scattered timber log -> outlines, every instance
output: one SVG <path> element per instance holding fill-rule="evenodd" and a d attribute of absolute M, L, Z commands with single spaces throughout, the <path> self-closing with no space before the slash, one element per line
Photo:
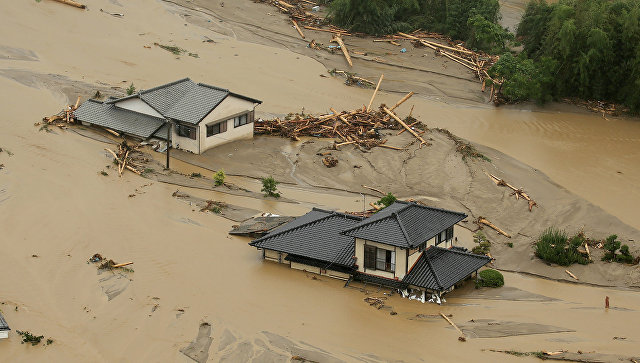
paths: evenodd
<path fill-rule="evenodd" d="M 112 268 L 117 268 L 127 266 L 132 264 L 135 262 L 125 262 L 127 263 L 123 263 L 117 264 L 112 266 Z"/>
<path fill-rule="evenodd" d="M 511 236 L 507 233 L 498 227 L 493 224 L 488 220 L 481 216 L 475 221 L 476 224 L 480 226 L 481 224 L 489 227 L 493 229 L 499 233 L 509 238 L 511 238 Z"/>
<path fill-rule="evenodd" d="M 440 313 L 440 317 L 441 316 L 451 325 L 460 333 L 458 340 L 464 342 L 466 341 L 466 338 L 463 332 L 458 328 L 456 324 L 451 321 L 447 316 L 442 313 Z"/>
<path fill-rule="evenodd" d="M 403 103 L 410 98 L 411 98 L 414 93 L 415 92 L 411 91 L 401 99 L 393 106 L 388 110 L 393 111 Z"/>
<path fill-rule="evenodd" d="M 367 111 L 368 113 L 371 109 L 371 106 L 374 100 L 379 88 L 384 76 L 384 74 L 381 74 L 381 75 L 375 89 L 370 101 L 367 107 Z"/>
<path fill-rule="evenodd" d="M 340 35 L 341 34 L 336 34 L 332 40 L 330 41 L 338 43 L 350 67 L 354 66 L 353 65 L 351 58 L 345 45 Z"/>
<path fill-rule="evenodd" d="M 374 209 L 377 211 L 380 211 L 378 210 L 383 209 L 379 206 L 378 206 L 372 202 L 370 202 L 369 205 Z"/>
<path fill-rule="evenodd" d="M 529 209 L 530 213 L 535 205 L 537 208 L 537 204 L 522 188 L 518 188 L 508 183 L 503 179 L 499 178 L 492 174 L 488 174 L 491 180 L 499 186 L 505 186 L 509 188 L 513 191 L 510 195 L 514 195 L 517 199 L 522 198 L 528 202 Z"/>
<path fill-rule="evenodd" d="M 70 0 L 53 0 L 57 2 L 58 2 L 78 8 L 83 9 L 87 8 L 86 7 L 86 5 L 78 3 L 74 1 Z"/>
<path fill-rule="evenodd" d="M 419 135 L 413 130 L 396 115 L 390 110 L 388 108 L 384 107 L 383 106 L 384 111 L 406 129 L 413 135 L 421 142 L 420 147 L 422 147 L 422 145 L 431 145 L 426 141 Z"/>
<path fill-rule="evenodd" d="M 294 27 L 303 39 L 305 39 L 305 36 L 302 31 L 298 25 L 298 24 L 295 19 L 291 19 L 292 22 Z"/>
<path fill-rule="evenodd" d="M 115 163 L 118 165 L 118 171 L 121 178 L 122 172 L 126 169 L 131 171 L 138 175 L 142 175 L 142 172 L 136 168 L 134 164 L 144 162 L 144 157 L 138 149 L 142 146 L 140 145 L 131 146 L 127 144 L 126 140 L 123 140 L 118 146 L 118 151 L 117 153 L 109 148 L 105 148 L 114 158 Z"/>
<path fill-rule="evenodd" d="M 565 270 L 566 273 L 570 276 L 576 280 L 579 280 L 575 275 L 568 270 Z"/>
<path fill-rule="evenodd" d="M 364 188 L 369 189 L 373 191 L 377 192 L 383 195 L 383 196 L 386 195 L 384 192 L 379 189 L 364 185 L 360 185 Z"/>

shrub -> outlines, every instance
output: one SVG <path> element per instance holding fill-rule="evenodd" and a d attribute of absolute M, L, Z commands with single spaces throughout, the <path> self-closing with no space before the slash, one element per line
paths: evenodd
<path fill-rule="evenodd" d="M 202 174 L 198 172 L 192 172 L 190 176 L 192 178 L 198 178 L 202 177 Z"/>
<path fill-rule="evenodd" d="M 132 84 L 128 87 L 126 91 L 127 95 L 132 95 L 136 90 L 136 89 L 133 83 L 130 83 Z"/>
<path fill-rule="evenodd" d="M 477 284 L 478 286 L 487 287 L 500 287 L 504 285 L 504 280 L 503 276 L 499 271 L 491 269 L 487 269 L 480 272 L 479 277 Z"/>
<path fill-rule="evenodd" d="M 389 193 L 376 202 L 374 203 L 379 206 L 383 206 L 383 209 L 394 203 L 397 199 L 393 194 L 389 192 Z"/>
<path fill-rule="evenodd" d="M 634 258 L 630 253 L 628 245 L 627 246 L 626 244 L 621 246 L 620 250 L 620 254 L 616 256 L 616 261 L 622 263 L 634 263 Z"/>
<path fill-rule="evenodd" d="M 584 238 L 579 234 L 569 239 L 565 231 L 551 227 L 545 230 L 541 235 L 535 245 L 535 255 L 544 261 L 557 264 L 563 266 L 568 266 L 574 263 L 584 264 L 588 264 L 589 260 L 581 255 L 577 250 Z"/>
<path fill-rule="evenodd" d="M 508 242 L 507 245 L 509 248 L 513 248 L 514 244 L 512 242 Z"/>
<path fill-rule="evenodd" d="M 281 197 L 279 192 L 277 192 L 277 186 L 279 183 L 271 176 L 268 177 L 262 179 L 263 188 L 260 190 L 265 193 L 265 196 L 269 197 L 269 196 L 277 198 Z"/>
<path fill-rule="evenodd" d="M 485 235 L 482 230 L 479 230 L 478 232 L 473 235 L 474 239 L 474 243 L 478 243 L 478 246 L 476 246 L 472 249 L 472 253 L 478 254 L 481 255 L 485 255 L 489 253 L 491 244 L 490 242 Z"/>
<path fill-rule="evenodd" d="M 218 186 L 222 185 L 224 184 L 225 176 L 226 176 L 224 171 L 225 170 L 221 169 L 215 173 L 213 177 L 215 185 Z"/>
<path fill-rule="evenodd" d="M 615 261 L 617 260 L 616 255 L 616 251 L 620 248 L 621 244 L 621 242 L 617 240 L 617 235 L 610 235 L 606 240 L 604 244 L 604 249 L 608 251 L 605 254 L 602 258 L 603 261 Z M 628 245 L 627 247 L 627 252 L 628 250 Z"/>
<path fill-rule="evenodd" d="M 45 336 L 39 335 L 41 336 L 37 336 L 28 331 L 24 331 L 16 330 L 16 333 L 23 337 L 22 338 L 21 344 L 28 343 L 32 344 L 32 346 L 38 345 L 44 337 Z"/>

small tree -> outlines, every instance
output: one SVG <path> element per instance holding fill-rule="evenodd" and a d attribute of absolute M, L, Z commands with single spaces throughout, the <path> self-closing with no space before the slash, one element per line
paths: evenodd
<path fill-rule="evenodd" d="M 613 234 L 615 235 L 610 235 L 606 240 L 604 244 L 604 249 L 608 251 L 605 254 L 602 258 L 603 261 L 615 261 L 616 259 L 616 251 L 620 248 L 621 244 L 621 242 L 617 240 L 617 235 Z M 628 247 L 627 250 L 628 252 Z"/>
<path fill-rule="evenodd" d="M 625 244 L 621 246 L 620 251 L 620 255 L 616 256 L 616 260 L 617 262 L 626 263 L 633 263 L 634 259 L 629 250 L 629 246 Z"/>
<path fill-rule="evenodd" d="M 127 95 L 132 95 L 136 90 L 136 89 L 133 83 L 130 83 L 132 84 L 128 87 L 126 91 Z"/>
<path fill-rule="evenodd" d="M 491 244 L 490 242 L 485 235 L 482 230 L 478 230 L 478 232 L 473 235 L 473 241 L 479 245 L 475 246 L 472 250 L 472 253 L 480 255 L 485 255 L 489 253 Z"/>
<path fill-rule="evenodd" d="M 224 183 L 225 177 L 225 173 L 223 169 L 221 169 L 215 173 L 213 177 L 215 185 L 218 186 L 223 185 Z"/>
<path fill-rule="evenodd" d="M 262 178 L 262 183 L 263 187 L 262 187 L 261 191 L 265 193 L 265 196 L 269 196 L 277 198 L 281 197 L 279 192 L 277 192 L 277 186 L 279 183 L 272 176 L 268 176 L 270 177 Z"/>
<path fill-rule="evenodd" d="M 382 210 L 383 209 L 394 203 L 397 199 L 393 194 L 389 192 L 389 193 L 376 202 L 375 203 L 376 205 L 381 206 L 382 206 Z"/>

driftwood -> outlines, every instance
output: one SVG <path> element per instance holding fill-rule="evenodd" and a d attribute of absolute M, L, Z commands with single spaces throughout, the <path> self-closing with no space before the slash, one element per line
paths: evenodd
<path fill-rule="evenodd" d="M 383 196 L 386 195 L 384 192 L 379 189 L 364 185 L 360 185 L 364 188 L 369 189 L 373 191 L 377 192 L 383 195 Z"/>
<path fill-rule="evenodd" d="M 375 89 L 370 101 L 367 107 L 367 111 L 368 113 L 371 109 L 371 106 L 376 95 L 379 89 L 379 88 L 384 76 L 384 74 L 381 74 L 381 75 Z"/>
<path fill-rule="evenodd" d="M 81 9 L 85 9 L 86 7 L 86 5 L 78 3 L 74 1 L 70 0 L 54 0 L 54 1 L 62 3 L 68 5 L 76 7 Z"/>
<path fill-rule="evenodd" d="M 398 117 L 392 111 L 385 107 L 383 107 L 384 111 L 388 114 L 393 118 L 406 129 L 420 141 L 421 141 L 420 147 L 423 145 L 431 145 L 426 141 Z"/>
<path fill-rule="evenodd" d="M 338 34 L 337 33 L 331 41 L 331 42 L 335 42 L 338 43 L 350 67 L 354 66 L 353 65 L 351 58 L 345 45 L 340 35 Z"/>
<path fill-rule="evenodd" d="M 138 175 L 142 175 L 142 172 L 133 166 L 132 165 L 134 160 L 131 155 L 134 153 L 136 154 L 136 158 L 140 159 L 140 158 L 144 159 L 141 152 L 137 150 L 142 145 L 129 146 L 126 141 L 122 141 L 118 146 L 118 153 L 108 148 L 103 149 L 107 151 L 114 157 L 114 160 L 118 166 L 118 172 L 120 177 L 122 176 L 122 172 L 126 169 L 131 171 Z"/>
<path fill-rule="evenodd" d="M 570 276 L 576 280 L 579 280 L 575 275 L 568 270 L 565 270 L 566 273 Z"/>
<path fill-rule="evenodd" d="M 294 27 L 303 39 L 305 39 L 305 36 L 302 31 L 298 25 L 298 24 L 295 19 L 291 19 L 292 22 Z"/>
<path fill-rule="evenodd" d="M 463 342 L 467 341 L 466 340 L 466 338 L 463 332 L 458 328 L 456 324 L 451 321 L 447 316 L 442 313 L 440 313 L 440 317 L 441 316 L 451 325 L 460 333 L 460 337 L 458 339 Z"/>
<path fill-rule="evenodd" d="M 412 96 L 414 93 L 415 92 L 411 91 L 401 99 L 392 107 L 388 110 L 392 111 L 394 110 L 407 100 L 412 97 Z"/>
<path fill-rule="evenodd" d="M 508 183 L 503 179 L 499 178 L 492 174 L 488 174 L 491 180 L 499 186 L 505 186 L 509 188 L 513 191 L 510 195 L 514 195 L 517 199 L 522 198 L 528 202 L 529 209 L 530 213 L 535 205 L 537 208 L 537 204 L 522 188 L 518 188 Z"/>
<path fill-rule="evenodd" d="M 493 224 L 488 220 L 481 216 L 474 222 L 479 225 L 481 224 L 489 227 L 493 229 L 499 233 L 509 238 L 511 238 L 511 236 L 507 233 L 498 227 Z"/>
<path fill-rule="evenodd" d="M 135 262 L 125 262 L 127 263 L 123 263 L 117 264 L 112 266 L 112 268 L 117 268 L 122 267 L 133 264 Z"/>

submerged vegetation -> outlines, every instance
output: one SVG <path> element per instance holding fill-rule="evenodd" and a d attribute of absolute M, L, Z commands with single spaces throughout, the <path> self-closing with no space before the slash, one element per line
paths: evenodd
<path fill-rule="evenodd" d="M 520 101 L 532 98 L 540 103 L 565 97 L 576 97 L 584 99 L 594 99 L 624 104 L 634 112 L 640 112 L 640 2 L 636 0 L 563 0 L 550 4 L 542 0 L 534 0 L 529 3 L 515 34 L 525 47 L 520 55 L 515 56 L 505 53 L 489 72 L 492 77 L 504 80 L 500 92 L 506 101 Z"/>
<path fill-rule="evenodd" d="M 32 345 L 33 346 L 38 345 L 44 338 L 44 336 L 40 335 L 36 335 L 28 331 L 24 331 L 16 330 L 16 333 L 22 337 L 21 344 L 23 344 L 27 343 Z M 46 345 L 50 345 L 54 342 L 53 339 L 49 338 L 46 341 Z"/>
<path fill-rule="evenodd" d="M 500 17 L 498 0 L 426 0 L 422 1 L 414 0 L 334 0 L 329 6 L 329 18 L 335 24 L 351 31 L 375 35 L 390 34 L 400 31 L 404 32 L 420 29 L 447 35 L 454 39 L 466 41 L 469 47 L 489 52 L 501 52 L 505 50 L 505 43 L 514 36 L 497 23 Z"/>
<path fill-rule="evenodd" d="M 586 265 L 590 262 L 588 258 L 583 256 L 577 249 L 586 242 L 586 238 L 583 233 L 579 233 L 569 238 L 565 231 L 551 227 L 543 232 L 536 243 L 535 248 L 535 255 L 546 262 L 553 263 L 563 266 L 569 266 L 575 263 Z"/>
<path fill-rule="evenodd" d="M 277 186 L 279 183 L 272 176 L 268 176 L 270 177 L 262 178 L 262 184 L 263 186 L 261 190 L 264 194 L 266 197 L 270 197 L 279 198 L 280 194 L 277 190 Z"/>
<path fill-rule="evenodd" d="M 219 186 L 224 184 L 225 179 L 226 175 L 223 169 L 219 169 L 214 175 L 213 178 L 215 186 Z"/>

